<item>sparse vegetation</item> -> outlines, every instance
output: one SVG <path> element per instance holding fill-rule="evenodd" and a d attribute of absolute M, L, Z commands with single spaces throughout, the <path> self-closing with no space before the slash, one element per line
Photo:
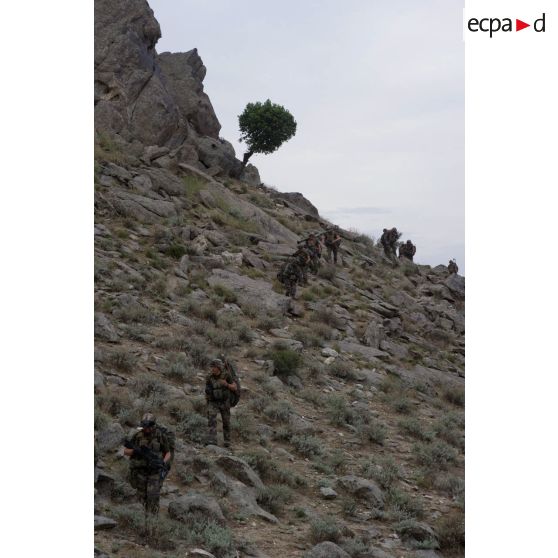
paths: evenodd
<path fill-rule="evenodd" d="M 310 535 L 311 541 L 315 544 L 325 541 L 337 542 L 341 539 L 342 533 L 342 529 L 333 517 L 321 517 L 310 521 Z"/>
<path fill-rule="evenodd" d="M 281 348 L 280 346 L 272 351 L 269 356 L 273 362 L 275 375 L 282 376 L 288 376 L 296 373 L 302 364 L 303 361 L 302 356 L 298 353 L 289 349 Z"/>
<path fill-rule="evenodd" d="M 266 510 L 275 515 L 281 514 L 285 505 L 293 501 L 294 495 L 292 491 L 289 487 L 279 484 L 272 484 L 258 490 L 257 495 L 257 501 Z"/>

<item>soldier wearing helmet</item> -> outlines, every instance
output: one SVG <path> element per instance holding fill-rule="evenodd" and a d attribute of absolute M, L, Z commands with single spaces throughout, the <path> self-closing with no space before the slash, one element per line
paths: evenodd
<path fill-rule="evenodd" d="M 171 453 L 171 447 L 168 439 L 162 430 L 157 427 L 155 415 L 146 412 L 142 418 L 140 426 L 134 435 L 125 441 L 124 448 L 124 454 L 130 458 L 130 483 L 136 489 L 138 498 L 143 505 L 146 516 L 146 528 L 150 517 L 156 517 L 158 513 L 161 486 L 170 467 Z"/>
<path fill-rule="evenodd" d="M 449 261 L 448 266 L 448 271 L 450 275 L 453 274 L 457 274 L 458 272 L 458 267 L 455 259 L 453 259 Z"/>
<path fill-rule="evenodd" d="M 327 251 L 327 258 L 328 262 L 331 262 L 333 253 L 333 260 L 334 264 L 337 264 L 337 256 L 342 239 L 341 238 L 338 232 L 339 231 L 338 227 L 328 227 L 325 232 L 324 241 Z"/>
<path fill-rule="evenodd" d="M 399 246 L 399 259 L 406 258 L 412 262 L 414 256 L 416 252 L 416 246 L 410 241 L 412 240 L 408 240 Z"/>
<path fill-rule="evenodd" d="M 219 414 L 221 415 L 223 427 L 224 447 L 230 447 L 231 443 L 230 420 L 231 392 L 237 392 L 238 386 L 231 374 L 226 370 L 225 363 L 220 358 L 214 358 L 210 364 L 210 372 L 206 379 L 205 395 L 207 403 L 207 408 L 209 435 L 208 443 L 217 445 L 217 418 Z"/>

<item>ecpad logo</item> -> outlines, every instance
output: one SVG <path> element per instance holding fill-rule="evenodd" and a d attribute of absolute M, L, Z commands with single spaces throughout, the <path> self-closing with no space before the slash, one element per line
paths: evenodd
<path fill-rule="evenodd" d="M 489 32 L 490 39 L 497 32 L 512 32 L 513 30 L 512 18 L 482 18 L 484 19 L 471 18 L 468 22 L 468 29 L 472 32 Z M 533 22 L 533 28 L 535 32 L 545 32 L 545 13 L 543 13 L 541 17 Z M 528 27 L 532 25 L 519 19 L 515 19 L 515 32 L 520 31 Z"/>

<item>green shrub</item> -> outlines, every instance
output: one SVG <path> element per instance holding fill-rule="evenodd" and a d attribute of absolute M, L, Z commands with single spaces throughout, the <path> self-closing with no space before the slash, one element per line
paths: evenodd
<path fill-rule="evenodd" d="M 392 518 L 401 521 L 407 519 L 421 519 L 424 515 L 424 508 L 421 500 L 410 496 L 404 492 L 395 487 L 391 487 L 386 493 L 386 501 L 389 507 Z"/>
<path fill-rule="evenodd" d="M 288 423 L 293 411 L 291 405 L 287 401 L 281 400 L 279 401 L 274 401 L 265 407 L 263 411 L 266 416 L 272 420 L 277 422 Z"/>
<path fill-rule="evenodd" d="M 343 326 L 343 322 L 331 309 L 326 306 L 320 306 L 315 309 L 311 317 L 312 321 L 327 325 L 337 329 L 341 328 Z"/>
<path fill-rule="evenodd" d="M 257 502 L 265 509 L 276 516 L 283 511 L 284 506 L 292 501 L 294 497 L 292 490 L 285 486 L 276 484 L 274 485 L 269 485 L 257 491 Z"/>
<path fill-rule="evenodd" d="M 326 403 L 326 414 L 332 425 L 337 426 L 345 426 L 348 424 L 354 424 L 356 421 L 356 415 L 354 410 L 350 407 L 342 396 L 335 395 L 327 396 Z"/>
<path fill-rule="evenodd" d="M 374 480 L 385 490 L 390 489 L 401 477 L 401 472 L 399 467 L 392 457 L 386 457 L 385 458 L 381 458 L 376 461 L 370 460 L 361 463 L 361 470 L 363 475 Z"/>
<path fill-rule="evenodd" d="M 255 439 L 257 431 L 256 424 L 252 415 L 244 406 L 243 408 L 237 409 L 232 415 L 231 421 L 232 429 L 239 438 L 245 441 L 249 441 Z"/>
<path fill-rule="evenodd" d="M 312 543 L 317 544 L 324 541 L 337 542 L 339 541 L 342 535 L 342 530 L 338 523 L 332 517 L 321 517 L 310 521 L 310 536 Z"/>
<path fill-rule="evenodd" d="M 183 418 L 179 427 L 182 434 L 188 439 L 193 442 L 202 443 L 206 441 L 208 437 L 208 423 L 206 417 L 195 412 L 188 414 Z"/>
<path fill-rule="evenodd" d="M 184 304 L 183 311 L 188 314 L 204 320 L 210 321 L 217 325 L 217 308 L 213 302 L 208 302 L 188 301 Z"/>
<path fill-rule="evenodd" d="M 317 438 L 308 434 L 296 434 L 291 436 L 290 441 L 299 453 L 306 457 L 310 457 L 321 456 L 323 453 L 323 443 Z"/>
<path fill-rule="evenodd" d="M 207 344 L 198 337 L 192 337 L 183 341 L 185 345 L 184 349 L 188 354 L 192 360 L 192 363 L 198 368 L 204 369 L 210 364 L 212 357 L 208 354 Z"/>
<path fill-rule="evenodd" d="M 184 353 L 181 352 L 172 354 L 163 362 L 163 375 L 172 380 L 175 380 L 181 382 L 188 382 L 194 380 L 196 371 L 193 366 L 191 358 Z"/>
<path fill-rule="evenodd" d="M 438 419 L 434 425 L 434 430 L 439 438 L 462 451 L 465 449 L 464 422 L 464 418 L 456 413 L 449 413 Z"/>
<path fill-rule="evenodd" d="M 132 353 L 124 349 L 118 349 L 111 353 L 110 358 L 110 362 L 119 370 L 126 372 L 132 371 L 135 366 L 137 362 L 137 357 Z"/>
<path fill-rule="evenodd" d="M 449 553 L 462 555 L 465 549 L 465 519 L 463 513 L 451 513 L 453 514 L 443 516 L 437 525 L 437 530 L 440 545 L 440 549 Z"/>
<path fill-rule="evenodd" d="M 443 394 L 445 399 L 449 402 L 455 405 L 460 407 L 464 407 L 465 401 L 465 392 L 464 388 L 455 386 L 447 386 L 445 389 Z"/>
<path fill-rule="evenodd" d="M 178 260 L 187 253 L 187 249 L 183 244 L 174 242 L 164 248 L 163 253 L 168 256 L 174 259 Z"/>
<path fill-rule="evenodd" d="M 371 441 L 379 445 L 383 445 L 387 434 L 387 430 L 385 425 L 378 421 L 373 419 L 367 424 L 363 424 L 360 428 L 360 433 L 363 438 L 368 441 Z"/>
<path fill-rule="evenodd" d="M 190 198 L 197 197 L 198 193 L 204 188 L 205 182 L 200 178 L 193 176 L 187 175 L 183 177 L 183 181 L 185 186 L 185 192 L 186 196 Z"/>
<path fill-rule="evenodd" d="M 331 264 L 320 265 L 320 267 L 318 270 L 317 276 L 325 280 L 332 281 L 336 278 L 336 266 Z"/>
<path fill-rule="evenodd" d="M 213 522 L 208 522 L 199 533 L 199 538 L 200 542 L 219 558 L 228 556 L 233 549 L 233 537 L 231 531 L 227 527 L 223 527 Z"/>
<path fill-rule="evenodd" d="M 289 349 L 276 349 L 270 354 L 270 358 L 273 362 L 275 375 L 284 376 L 295 374 L 301 365 L 303 360 L 301 355 Z"/>
<path fill-rule="evenodd" d="M 351 363 L 339 359 L 334 360 L 327 368 L 332 376 L 346 380 L 355 380 L 356 376 Z"/>
<path fill-rule="evenodd" d="M 434 473 L 442 470 L 446 470 L 450 464 L 455 463 L 457 455 L 456 450 L 441 440 L 437 440 L 429 443 L 419 443 L 414 445 L 413 449 L 417 462 L 425 468 L 426 472 L 430 472 Z"/>
<path fill-rule="evenodd" d="M 213 285 L 213 290 L 216 295 L 226 303 L 237 303 L 237 297 L 235 293 L 225 286 L 220 284 Z"/>
<path fill-rule="evenodd" d="M 423 441 L 432 440 L 434 436 L 432 432 L 426 429 L 422 422 L 416 418 L 405 418 L 398 422 L 399 427 L 403 432 Z"/>

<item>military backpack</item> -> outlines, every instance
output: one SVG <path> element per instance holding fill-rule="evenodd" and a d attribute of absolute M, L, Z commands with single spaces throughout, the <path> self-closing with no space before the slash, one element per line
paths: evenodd
<path fill-rule="evenodd" d="M 231 407 L 235 407 L 238 403 L 240 399 L 241 391 L 241 387 L 236 368 L 233 363 L 229 360 L 223 355 L 221 355 L 221 359 L 224 362 L 226 371 L 229 372 L 233 380 L 237 386 L 237 392 L 229 391 L 229 399 Z"/>

